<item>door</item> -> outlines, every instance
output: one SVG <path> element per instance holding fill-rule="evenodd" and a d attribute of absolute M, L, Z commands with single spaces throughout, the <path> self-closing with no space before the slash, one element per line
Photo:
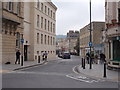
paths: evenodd
<path fill-rule="evenodd" d="M 120 61 L 120 41 L 118 40 L 114 40 L 113 43 L 113 60 L 115 60 Z"/>

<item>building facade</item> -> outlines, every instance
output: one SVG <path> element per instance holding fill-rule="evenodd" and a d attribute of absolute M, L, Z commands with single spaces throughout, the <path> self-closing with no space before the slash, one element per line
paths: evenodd
<path fill-rule="evenodd" d="M 51 2 L 39 2 L 39 0 L 36 2 L 28 2 L 24 3 L 25 5 L 24 13 L 25 11 L 24 18 L 25 16 L 24 23 L 24 41 L 25 39 L 24 44 L 24 57 L 25 61 L 30 60 L 38 60 L 38 56 L 41 56 L 42 51 L 47 51 L 48 55 L 48 59 L 52 59 L 56 57 L 56 42 L 55 44 L 56 36 L 56 13 L 57 7 Z"/>
<path fill-rule="evenodd" d="M 120 63 L 120 52 L 119 54 L 120 50 L 120 1 L 116 2 L 110 2 L 106 0 L 105 4 L 105 8 L 106 22 L 106 28 L 104 32 L 105 40 L 104 38 L 105 46 L 105 53 L 107 57 L 107 60 L 110 61 L 109 66 L 118 67 L 119 67 Z"/>
<path fill-rule="evenodd" d="M 68 45 L 69 49 L 69 52 L 74 53 L 76 53 L 75 47 L 78 39 L 79 37 L 79 31 L 75 31 L 71 30 L 67 33 L 67 40 L 69 41 Z"/>
<path fill-rule="evenodd" d="M 14 63 L 16 59 L 16 52 L 19 48 L 20 51 L 22 51 L 22 46 L 20 41 L 23 35 L 23 21 L 24 17 L 23 19 L 24 15 L 23 17 L 24 12 L 23 11 L 24 7 L 23 2 L 2 2 L 1 5 L 2 3 L 1 7 L 2 5 L 1 9 L 2 7 L 1 11 L 2 9 L 2 29 L 0 35 L 1 42 L 2 46 L 1 44 L 2 48 L 1 46 L 0 51 L 2 50 L 2 55 L 1 53 L 2 57 L 1 55 L 2 59 L 2 63 L 11 62 L 9 63 Z"/>
<path fill-rule="evenodd" d="M 105 23 L 103 22 L 92 22 L 92 32 L 91 30 L 92 36 L 92 52 L 93 50 L 95 54 L 99 54 L 104 51 L 104 49 L 102 41 L 102 30 L 105 29 Z M 87 53 L 90 51 L 89 45 L 90 39 L 90 34 L 89 27 L 90 29 L 89 25 L 90 26 L 89 24 L 87 25 L 81 29 L 80 30 L 80 56 L 83 56 L 83 58 L 86 54 Z"/>
<path fill-rule="evenodd" d="M 68 52 L 69 50 L 69 40 L 68 42 L 67 38 L 59 38 L 55 41 L 57 41 L 56 44 L 57 42 L 56 49 L 59 53 L 60 52 Z"/>

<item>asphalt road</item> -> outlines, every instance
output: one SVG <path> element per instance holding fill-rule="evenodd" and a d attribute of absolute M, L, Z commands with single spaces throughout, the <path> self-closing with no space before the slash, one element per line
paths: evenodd
<path fill-rule="evenodd" d="M 39 66 L 30 68 L 28 69 L 21 70 L 8 73 L 3 74 L 2 77 L 2 87 L 5 88 L 118 88 L 118 84 L 114 82 L 106 81 L 98 79 L 94 79 L 89 77 L 83 76 L 85 75 L 75 73 L 73 70 L 73 69 L 76 65 L 80 64 L 80 58 L 76 56 L 74 56 L 70 59 L 66 59 L 58 60 L 51 61 L 47 63 L 44 65 Z"/>

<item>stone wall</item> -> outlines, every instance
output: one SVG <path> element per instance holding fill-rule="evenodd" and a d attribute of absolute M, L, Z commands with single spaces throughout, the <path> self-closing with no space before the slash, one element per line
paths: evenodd
<path fill-rule="evenodd" d="M 13 63 L 15 62 L 15 58 L 16 46 L 16 37 L 14 36 L 3 34 L 2 37 L 3 35 L 2 45 L 3 43 L 2 48 L 2 63 L 10 62 Z"/>

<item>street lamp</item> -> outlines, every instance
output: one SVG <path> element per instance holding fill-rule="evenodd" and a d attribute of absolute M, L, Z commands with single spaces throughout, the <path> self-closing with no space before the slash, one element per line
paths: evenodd
<path fill-rule="evenodd" d="M 22 46 L 21 57 L 21 66 L 23 66 L 23 45 L 24 43 L 23 34 L 21 34 L 21 42 Z"/>
<path fill-rule="evenodd" d="M 90 1 L 90 40 L 89 44 L 90 50 L 90 69 L 92 69 L 92 60 L 91 55 L 92 53 L 91 54 L 92 42 L 92 32 L 91 34 L 92 28 L 92 27 L 91 23 L 92 25 L 91 20 L 91 0 Z"/>

